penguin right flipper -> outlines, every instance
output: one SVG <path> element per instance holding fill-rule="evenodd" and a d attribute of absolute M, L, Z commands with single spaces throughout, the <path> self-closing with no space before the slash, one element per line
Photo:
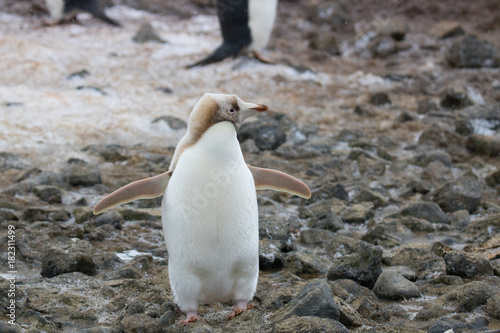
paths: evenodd
<path fill-rule="evenodd" d="M 309 199 L 311 196 L 311 191 L 307 185 L 294 177 L 280 171 L 255 167 L 248 165 L 249 168 L 253 176 L 255 185 L 257 190 L 269 189 L 282 192 L 286 192 L 304 198 Z"/>
<path fill-rule="evenodd" d="M 159 175 L 133 182 L 117 190 L 105 197 L 96 204 L 93 210 L 93 214 L 99 214 L 118 205 L 140 199 L 151 199 L 163 195 L 173 172 L 169 171 Z"/>

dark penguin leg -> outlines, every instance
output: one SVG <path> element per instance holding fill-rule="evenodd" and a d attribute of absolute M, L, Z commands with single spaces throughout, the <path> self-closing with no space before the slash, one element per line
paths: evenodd
<path fill-rule="evenodd" d="M 119 27 L 120 24 L 107 16 L 104 12 L 99 6 L 96 0 L 65 0 L 65 13 L 70 12 L 74 10 L 79 10 L 87 12 L 91 14 L 95 17 L 111 25 Z"/>
<path fill-rule="evenodd" d="M 226 58 L 233 56 L 233 57 L 237 56 L 240 51 L 251 43 L 252 39 L 250 29 L 248 25 L 249 18 L 248 9 L 248 0 L 217 0 L 217 11 L 223 39 L 223 44 L 216 49 L 212 54 L 202 60 L 188 66 L 187 68 L 206 65 L 221 61 Z"/>

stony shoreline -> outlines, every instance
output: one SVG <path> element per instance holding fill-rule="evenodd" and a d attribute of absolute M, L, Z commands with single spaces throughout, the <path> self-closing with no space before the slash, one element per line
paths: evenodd
<path fill-rule="evenodd" d="M 292 1 L 282 1 L 279 16 L 289 15 L 289 22 L 278 21 L 268 52 L 277 62 L 267 66 L 245 57 L 202 69 L 177 69 L 201 54 L 190 43 L 182 52 L 179 34 L 207 36 L 206 50 L 218 40 L 209 9 L 201 1 L 186 6 L 174 1 L 168 14 L 162 6 L 145 12 L 124 1 L 109 10 L 110 15 L 126 23 L 115 38 L 129 41 L 121 49 L 109 39 L 112 30 L 89 18 L 77 27 L 39 28 L 40 17 L 22 20 L 23 7 L 0 2 L 12 11 L 0 17 L 0 23 L 11 35 L 0 35 L 0 46 L 42 50 L 38 56 L 19 52 L 23 65 L 37 58 L 32 83 L 21 79 L 26 67 L 18 74 L 6 69 L 6 79 L 0 78 L 0 112 L 7 117 L 0 140 L 0 244 L 7 246 L 8 226 L 16 227 L 16 326 L 8 326 L 9 282 L 5 273 L 0 278 L 0 332 L 433 332 L 499 332 L 500 326 L 500 61 L 498 21 L 469 22 L 451 9 L 456 21 L 439 20 L 425 5 L 391 9 L 397 15 L 383 21 L 353 5 L 341 6 L 320 0 L 314 5 Z M 226 319 L 232 307 L 231 302 L 199 307 L 203 321 L 184 326 L 177 324 L 183 316 L 174 304 L 168 280 L 168 256 L 162 234 L 159 199 L 138 201 L 94 217 L 91 207 L 106 194 L 131 181 L 167 171 L 176 141 L 184 134 L 188 110 L 205 89 L 251 95 L 251 100 L 272 106 L 269 114 L 243 126 L 238 135 L 246 161 L 252 165 L 279 169 L 306 181 L 313 193 L 310 201 L 270 191 L 258 191 L 260 222 L 260 279 L 252 309 L 231 320 Z M 70 43 L 87 42 L 86 28 L 100 41 L 111 42 L 103 56 L 97 46 L 69 59 L 72 45 L 57 44 L 59 54 L 47 46 L 55 38 L 67 38 Z M 145 19 L 170 46 L 153 42 L 142 44 L 130 41 Z M 142 90 L 124 104 L 118 104 L 135 80 Z M 154 80 L 144 75 L 153 60 L 164 65 Z M 36 108 L 56 118 L 34 120 Z M 356 28 L 339 26 L 342 19 L 359 23 Z M 9 258 L 2 254 L 0 264 L 3 274 Z M 487 13 L 489 6 L 479 2 L 478 7 Z M 187 15 L 196 7 L 203 15 Z M 112 69 L 104 76 L 102 65 Z M 449 3 L 442 2 L 441 16 Z M 481 12 L 469 13 L 476 20 Z"/>

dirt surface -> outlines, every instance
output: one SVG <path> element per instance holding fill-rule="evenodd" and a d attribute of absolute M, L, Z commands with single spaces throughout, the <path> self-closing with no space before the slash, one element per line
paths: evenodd
<path fill-rule="evenodd" d="M 78 15 L 78 22 L 47 27 L 43 1 L 0 0 L 0 162 L 1 316 L 0 331 L 33 332 L 443 332 L 452 327 L 457 332 L 500 330 L 500 235 L 500 4 L 496 1 L 379 1 L 334 3 L 330 1 L 281 1 L 271 41 L 263 54 L 274 62 L 266 65 L 246 55 L 201 68 L 184 69 L 214 50 L 221 40 L 217 19 L 210 1 L 158 1 L 120 0 L 105 11 L 123 27 L 114 28 L 84 13 Z M 102 196 L 129 182 L 166 171 L 191 109 L 205 92 L 238 94 L 245 101 L 269 105 L 269 114 L 240 129 L 240 141 L 247 163 L 282 170 L 307 182 L 314 194 L 309 201 L 269 191 L 258 191 L 260 219 L 260 278 L 253 309 L 227 321 L 233 303 L 199 306 L 203 321 L 184 326 L 178 324 L 183 316 L 175 305 L 168 281 L 168 259 L 161 228 L 159 200 L 138 201 L 96 218 L 90 210 Z M 11 229 L 15 229 L 16 255 L 16 325 L 9 326 L 9 282 L 7 246 Z M 135 43 L 132 39 L 143 23 L 149 23 L 164 42 Z M 454 21 L 455 35 L 443 39 L 430 29 L 443 21 Z M 472 65 L 468 69 L 456 64 L 454 56 Z"/>

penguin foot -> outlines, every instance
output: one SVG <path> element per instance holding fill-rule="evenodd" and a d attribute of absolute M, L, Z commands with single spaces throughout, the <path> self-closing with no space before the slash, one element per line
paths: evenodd
<path fill-rule="evenodd" d="M 247 305 L 247 302 L 245 301 L 238 301 L 232 312 L 227 316 L 228 320 L 229 320 L 239 315 L 245 311 L 254 307 L 253 305 Z"/>
<path fill-rule="evenodd" d="M 192 322 L 195 322 L 202 319 L 201 316 L 198 315 L 197 312 L 188 312 L 187 314 L 187 318 L 184 320 L 180 321 L 180 324 L 185 325 L 186 325 Z"/>
<path fill-rule="evenodd" d="M 273 61 L 263 56 L 263 55 L 256 51 L 253 51 L 252 53 L 255 58 L 261 62 L 267 64 L 273 64 Z"/>

